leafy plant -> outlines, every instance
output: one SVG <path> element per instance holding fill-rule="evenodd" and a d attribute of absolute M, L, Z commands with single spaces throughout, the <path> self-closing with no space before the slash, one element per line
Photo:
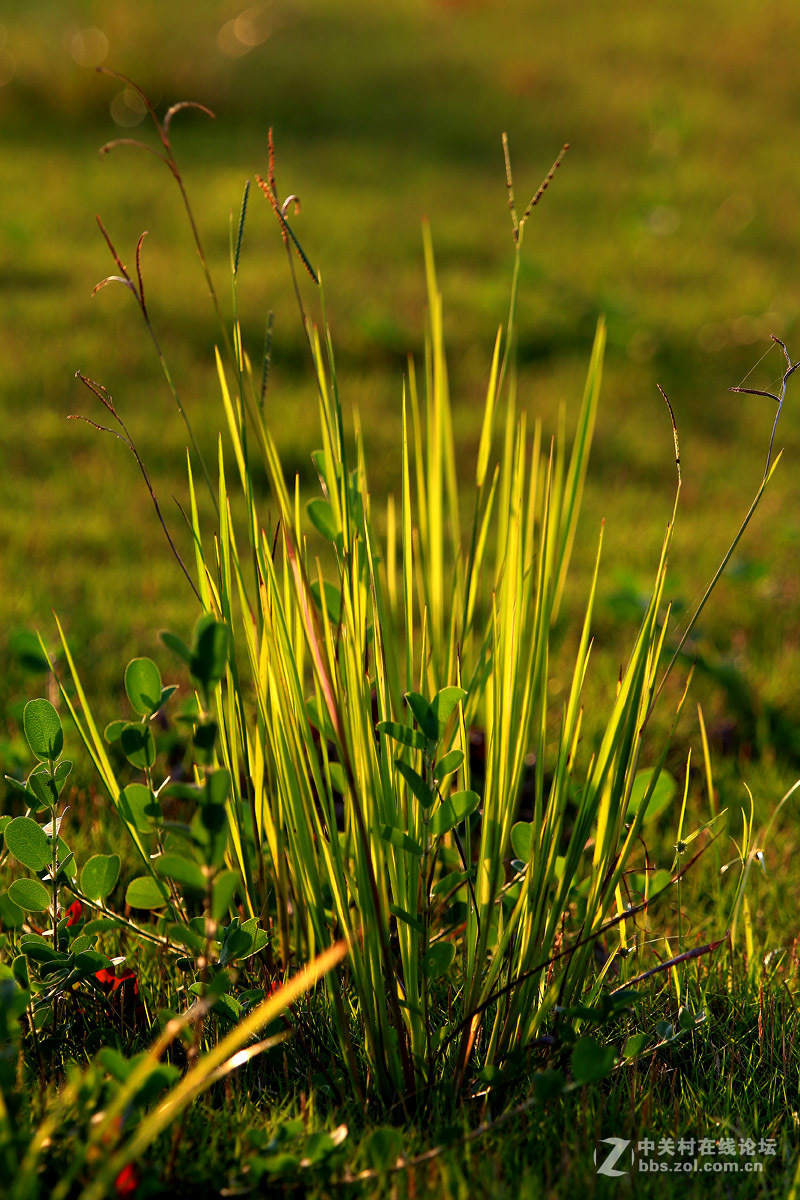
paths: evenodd
<path fill-rule="evenodd" d="M 771 458 L 749 512 L 667 667 L 666 573 L 681 485 L 677 431 L 668 398 L 678 472 L 674 506 L 643 618 L 595 746 L 582 743 L 583 707 L 600 552 L 583 615 L 574 624 L 573 664 L 565 700 L 555 700 L 550 685 L 557 623 L 565 591 L 598 405 L 606 329 L 599 323 L 574 435 L 547 439 L 516 402 L 514 332 L 524 228 L 561 159 L 518 219 L 507 147 L 506 166 L 515 255 L 508 320 L 495 336 L 476 462 L 466 469 L 456 454 L 442 315 L 431 237 L 423 230 L 429 318 L 421 387 L 413 363 L 403 388 L 401 494 L 380 505 L 371 492 L 362 433 L 348 435 L 324 304 L 321 330 L 307 315 L 296 258 L 321 296 L 319 280 L 288 219 L 295 197 L 279 200 L 271 138 L 270 169 L 256 180 L 279 224 L 295 286 L 318 398 L 320 448 L 313 456 L 319 491 L 303 503 L 298 480 L 290 485 L 277 448 L 267 394 L 269 346 L 259 375 L 245 352 L 236 299 L 249 192 L 230 238 L 234 325 L 215 357 L 233 467 L 219 438 L 216 489 L 202 464 L 216 517 L 210 530 L 201 518 L 189 454 L 187 518 L 194 554 L 192 590 L 201 608 L 190 644 L 171 632 L 162 641 L 182 662 L 194 691 L 187 779 L 171 780 L 161 766 L 154 723 L 174 691 L 148 657 L 128 663 L 124 686 L 136 719 L 112 719 L 101 736 L 61 625 L 58 632 L 75 694 L 59 679 L 60 694 L 135 850 L 142 872 L 127 884 L 126 902 L 155 917 L 126 927 L 164 948 L 190 975 L 197 1054 L 203 1016 L 213 1008 L 235 1029 L 169 1092 L 98 1176 L 97 1192 L 172 1121 L 236 1046 L 243 1047 L 259 1026 L 236 996 L 231 967 L 256 957 L 275 977 L 310 962 L 300 984 L 271 1009 L 264 989 L 249 989 L 262 1023 L 315 983 L 336 1046 L 332 1071 L 366 1105 L 421 1114 L 445 1088 L 457 1099 L 473 1084 L 495 1086 L 548 1039 L 568 1048 L 571 1079 L 543 1077 L 550 1092 L 594 1081 L 612 1069 L 616 1053 L 585 1031 L 605 1027 L 642 979 L 718 948 L 718 940 L 645 970 L 642 945 L 626 927 L 659 895 L 676 887 L 702 851 L 657 878 L 638 850 L 643 824 L 670 809 L 676 789 L 664 763 L 687 693 L 679 693 L 666 738 L 648 740 L 669 673 L 776 467 Z M 2 904 L 20 928 L 23 911 L 51 913 L 51 939 L 24 933 L 10 971 L 52 1023 L 68 989 L 97 977 L 97 950 L 58 913 L 62 889 L 105 916 L 121 865 L 108 856 L 92 856 L 78 877 L 59 835 L 58 801 L 66 776 L 61 723 L 51 703 L 36 699 L 26 710 L 25 735 L 40 764 L 19 787 L 30 812 L 5 824 L 6 850 L 33 875 L 13 881 Z M 175 1031 L 147 1059 L 119 1069 L 124 1083 L 102 1124 L 103 1133 L 146 1078 Z M 140 238 L 134 283 L 102 225 L 121 283 L 132 292 L 164 364 L 145 302 Z M 81 376 L 116 421 L 142 469 L 162 526 L 188 578 L 138 453 L 106 389 Z M 215 302 L 196 226 L 168 140 L 169 116 L 161 123 L 147 101 L 171 171 L 179 184 Z M 265 471 L 276 519 L 265 522 L 255 478 Z M 469 733 L 481 730 L 486 761 L 473 773 Z M 534 762 L 530 819 L 518 819 L 532 754 Z M 180 821 L 164 817 L 167 798 L 182 806 Z M 44 828 L 30 814 L 50 811 Z"/>

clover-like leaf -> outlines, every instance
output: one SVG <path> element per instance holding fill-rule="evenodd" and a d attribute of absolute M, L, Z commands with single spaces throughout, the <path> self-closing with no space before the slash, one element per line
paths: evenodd
<path fill-rule="evenodd" d="M 30 817 L 21 816 L 11 821 L 4 830 L 5 843 L 12 856 L 23 865 L 36 872 L 44 870 L 51 865 L 53 852 L 51 843 L 41 827 Z"/>
<path fill-rule="evenodd" d="M 380 721 L 377 726 L 378 732 L 384 734 L 396 741 L 414 748 L 425 750 L 427 746 L 427 738 L 419 731 L 393 721 Z"/>
<path fill-rule="evenodd" d="M 463 791 L 454 794 L 434 813 L 429 826 L 431 834 L 435 836 L 446 833 L 457 826 L 476 810 L 480 802 L 480 797 L 474 791 Z"/>
<path fill-rule="evenodd" d="M 649 798 L 643 820 L 648 822 L 655 818 L 674 798 L 677 792 L 677 784 L 673 776 L 667 771 L 662 769 L 657 778 L 653 783 L 654 769 L 645 769 L 637 772 L 633 782 L 628 809 L 628 818 L 632 819 L 638 812 L 645 799 L 648 790 L 652 785 L 652 792 Z"/>
<path fill-rule="evenodd" d="M 124 679 L 126 692 L 132 707 L 140 716 L 150 716 L 157 711 L 161 704 L 162 684 L 160 673 L 155 663 L 150 658 L 140 657 L 130 661 L 126 667 Z"/>
<path fill-rule="evenodd" d="M 154 736 L 150 726 L 137 723 L 127 723 L 120 733 L 120 743 L 128 761 L 134 766 L 142 770 L 152 768 L 156 758 L 156 749 Z"/>
<path fill-rule="evenodd" d="M 452 686 L 443 688 L 434 699 L 431 705 L 432 710 L 438 722 L 439 736 L 443 734 L 448 721 L 458 704 L 467 698 L 468 693 L 462 688 Z"/>
<path fill-rule="evenodd" d="M 454 943 L 441 941 L 433 944 L 421 960 L 421 968 L 424 975 L 430 979 L 442 977 L 448 972 L 455 958 L 456 950 Z"/>
<path fill-rule="evenodd" d="M 32 700 L 26 704 L 23 715 L 23 727 L 26 739 L 33 754 L 41 761 L 56 761 L 63 749 L 63 731 L 61 721 L 53 705 L 44 698 Z"/>
<path fill-rule="evenodd" d="M 121 865 L 119 855 L 115 854 L 108 855 L 98 854 L 91 857 L 85 864 L 81 872 L 80 881 L 82 891 L 89 899 L 102 901 L 111 893 L 118 879 Z"/>
<path fill-rule="evenodd" d="M 436 716 L 427 700 L 419 693 L 412 691 L 406 694 L 405 698 L 411 710 L 418 725 L 427 738 L 433 741 L 437 741 L 439 734 L 439 724 Z"/>
<path fill-rule="evenodd" d="M 166 889 L 150 876 L 143 876 L 130 881 L 126 891 L 126 902 L 131 908 L 148 909 L 156 909 L 165 906 L 168 902 L 166 894 Z"/>
<path fill-rule="evenodd" d="M 21 878 L 13 881 L 8 890 L 8 896 L 12 902 L 20 908 L 27 911 L 44 911 L 48 909 L 52 900 L 52 895 L 38 879 L 26 878 Z"/>
<path fill-rule="evenodd" d="M 322 498 L 314 498 L 307 503 L 306 510 L 312 523 L 325 539 L 334 542 L 339 532 L 330 503 Z"/>
<path fill-rule="evenodd" d="M 207 694 L 224 676 L 227 663 L 229 643 L 229 633 L 226 625 L 216 620 L 212 614 L 205 614 L 199 621 L 195 629 L 194 640 L 189 667 L 191 675 L 201 686 Z"/>
<path fill-rule="evenodd" d="M 615 1059 L 615 1051 L 613 1046 L 600 1046 L 592 1037 L 582 1037 L 576 1044 L 571 1057 L 571 1068 L 574 1082 L 581 1084 L 595 1082 L 608 1074 L 612 1069 Z"/>
<path fill-rule="evenodd" d="M 150 789 L 143 784 L 133 782 L 121 791 L 119 799 L 119 806 L 124 819 L 138 831 L 144 833 L 152 832 L 155 824 L 161 821 L 163 816 L 160 804 Z"/>
<path fill-rule="evenodd" d="M 153 865 L 156 872 L 161 878 L 168 878 L 192 890 L 202 892 L 206 891 L 207 881 L 201 867 L 196 863 L 179 854 L 173 853 L 167 853 L 155 859 Z"/>

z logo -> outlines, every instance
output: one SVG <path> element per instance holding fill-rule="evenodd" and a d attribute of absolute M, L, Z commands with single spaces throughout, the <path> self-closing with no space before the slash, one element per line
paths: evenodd
<path fill-rule="evenodd" d="M 594 1153 L 594 1161 L 597 1166 L 597 1173 L 610 1177 L 618 1177 L 626 1174 L 627 1170 L 616 1170 L 616 1165 L 630 1144 L 630 1140 L 614 1137 L 610 1137 L 601 1141 Z M 603 1153 L 601 1147 L 610 1146 L 610 1150 L 598 1166 L 598 1156 Z M 631 1162 L 634 1154 L 631 1150 Z"/>

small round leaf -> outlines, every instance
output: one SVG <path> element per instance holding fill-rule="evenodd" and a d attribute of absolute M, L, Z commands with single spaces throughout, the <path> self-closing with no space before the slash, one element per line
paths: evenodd
<path fill-rule="evenodd" d="M 195 891 L 204 892 L 207 886 L 207 880 L 200 866 L 196 863 L 178 854 L 170 853 L 161 856 L 153 861 L 154 868 L 159 877 L 171 879 L 183 886 Z"/>
<path fill-rule="evenodd" d="M 131 783 L 120 793 L 119 804 L 120 811 L 124 819 L 138 831 L 144 833 L 152 832 L 155 825 L 163 819 L 163 813 L 159 802 L 155 797 L 151 789 L 140 783 Z"/>
<path fill-rule="evenodd" d="M 592 1037 L 582 1037 L 576 1044 L 571 1057 L 571 1068 L 574 1081 L 579 1084 L 595 1082 L 608 1074 L 613 1067 L 615 1060 L 614 1046 L 600 1046 Z"/>
<path fill-rule="evenodd" d="M 150 875 L 134 879 L 128 886 L 126 893 L 126 902 L 131 908 L 148 909 L 154 909 L 164 907 L 168 901 L 163 888 Z"/>
<path fill-rule="evenodd" d="M 142 770 L 152 767 L 156 758 L 156 749 L 154 737 L 150 726 L 137 723 L 128 723 L 121 732 L 120 741 L 123 750 L 129 762 L 134 766 Z"/>
<path fill-rule="evenodd" d="M 162 685 L 160 673 L 155 663 L 150 658 L 140 657 L 128 662 L 124 679 L 127 694 L 134 711 L 143 716 L 150 716 L 160 708 Z"/>
<path fill-rule="evenodd" d="M 30 701 L 26 704 L 23 715 L 23 726 L 26 739 L 33 754 L 41 761 L 53 761 L 59 757 L 63 748 L 63 730 L 59 716 L 52 704 L 45 699 L 41 698 Z"/>
<path fill-rule="evenodd" d="M 32 796 L 31 808 L 37 809 L 54 808 L 58 800 L 58 788 L 51 778 L 49 764 L 40 764 L 29 776 L 27 782 L 27 792 Z"/>
<path fill-rule="evenodd" d="M 5 842 L 9 851 L 16 860 L 33 871 L 41 871 L 52 864 L 52 844 L 41 827 L 31 817 L 18 817 L 11 821 L 4 830 Z"/>
<path fill-rule="evenodd" d="M 456 949 L 453 943 L 440 941 L 432 945 L 421 961 L 422 972 L 429 979 L 438 978 L 446 974 L 449 970 L 455 958 Z"/>
<path fill-rule="evenodd" d="M 21 878 L 12 882 L 8 890 L 8 895 L 14 904 L 27 911 L 44 911 L 49 908 L 52 898 L 51 894 L 38 879 L 26 878 Z"/>
<path fill-rule="evenodd" d="M 227 626 L 223 623 L 217 622 L 211 614 L 206 614 L 198 623 L 195 632 L 190 668 L 191 676 L 196 679 L 207 693 L 224 677 L 228 657 L 229 637 Z"/>
<path fill-rule="evenodd" d="M 80 880 L 82 892 L 91 900 L 104 900 L 111 892 L 116 884 L 120 870 L 120 857 L 116 854 L 109 855 L 97 854 L 90 858 L 85 864 L 81 872 Z"/>

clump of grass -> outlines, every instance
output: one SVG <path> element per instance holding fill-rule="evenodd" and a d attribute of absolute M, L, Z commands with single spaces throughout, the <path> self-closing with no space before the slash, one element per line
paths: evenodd
<path fill-rule="evenodd" d="M 528 1075 L 545 1047 L 556 1047 L 560 1070 L 538 1075 L 535 1096 L 564 1095 L 606 1075 L 616 1060 L 607 1032 L 637 1000 L 636 985 L 661 971 L 674 981 L 681 1017 L 656 1031 L 656 1045 L 668 1045 L 694 1031 L 703 1016 L 689 998 L 688 970 L 725 940 L 685 947 L 654 966 L 633 923 L 661 894 L 676 890 L 711 841 L 710 826 L 687 834 L 681 814 L 674 866 L 658 875 L 640 846 L 643 825 L 674 799 L 665 757 L 687 695 L 681 692 L 666 739 L 650 739 L 651 718 L 686 638 L 771 479 L 774 428 L 764 478 L 740 529 L 668 665 L 662 666 L 668 635 L 667 566 L 681 486 L 679 442 L 669 399 L 678 479 L 674 502 L 647 607 L 596 745 L 584 750 L 580 734 L 601 548 L 584 610 L 576 619 L 575 657 L 565 701 L 551 696 L 554 633 L 569 569 L 598 406 L 606 330 L 598 325 L 574 435 L 548 438 L 518 405 L 513 365 L 515 316 L 525 224 L 561 159 L 518 219 L 508 149 L 504 144 L 515 259 L 508 319 L 495 338 L 476 463 L 465 469 L 456 452 L 440 296 L 430 232 L 423 233 L 429 310 L 423 369 L 410 362 L 402 398 L 402 468 L 398 499 L 373 497 L 362 433 L 349 439 L 328 325 L 310 320 L 295 266 L 297 258 L 321 296 L 322 285 L 287 216 L 297 197 L 279 200 L 271 136 L 269 175 L 256 181 L 280 224 L 318 395 L 320 448 L 313 456 L 319 492 L 303 505 L 298 481 L 287 480 L 273 434 L 280 412 L 267 391 L 271 332 L 261 368 L 254 371 L 243 347 L 236 293 L 249 190 L 230 238 L 234 323 L 215 358 L 236 487 L 219 438 L 216 487 L 199 459 L 217 518 L 210 531 L 201 519 L 191 454 L 187 460 L 194 580 L 177 551 L 143 464 L 108 392 L 81 376 L 115 419 L 141 467 L 162 525 L 200 609 L 190 644 L 171 632 L 162 640 L 184 662 L 192 683 L 190 774 L 176 782 L 160 762 L 153 727 L 172 694 L 149 658 L 129 663 L 124 685 L 136 719 L 112 721 L 101 734 L 60 626 L 73 692 L 59 679 L 61 698 L 131 839 L 142 873 L 127 884 L 127 905 L 157 917 L 138 931 L 189 974 L 190 1007 L 165 1015 L 166 1029 L 145 1058 L 116 1066 L 119 1086 L 88 1143 L 111 1148 L 82 1195 L 96 1198 L 168 1126 L 180 1133 L 184 1108 L 201 1090 L 276 1043 L 248 1045 L 256 1031 L 312 987 L 329 1029 L 326 1066 L 299 1019 L 293 1027 L 310 1069 L 363 1109 L 420 1118 Z M 53 1036 L 71 994 L 113 963 L 96 948 L 121 865 L 96 854 L 78 876 L 60 839 L 63 731 L 54 706 L 37 699 L 25 731 L 40 766 L 22 785 L 29 813 L 6 824 L 7 851 L 36 877 L 12 883 L 4 902 L 14 966 L 8 974 L 17 1019 L 26 1011 L 30 1034 Z M 186 1025 L 193 1026 L 187 1075 L 178 1081 L 158 1061 Z M 169 116 L 161 123 L 148 102 L 171 171 L 179 183 L 215 306 L 220 309 L 168 137 Z M 101 224 L 124 285 L 131 291 L 163 360 L 146 308 L 139 242 L 134 283 Z M 733 938 L 752 861 L 752 827 L 745 829 L 731 925 Z M 142 1090 L 170 1089 L 132 1128 L 116 1123 Z M 74 930 L 61 895 L 93 908 L 102 921 Z M 236 1023 L 226 1038 L 210 1046 L 204 1024 L 212 1011 Z M 276 517 L 265 521 L 255 483 L 256 469 L 266 472 Z M 29 932 L 30 912 L 50 913 L 50 941 Z M 654 1048 L 647 1035 L 625 1051 L 628 1058 Z M 469 735 L 478 729 L 486 752 L 478 763 Z M 51 821 L 43 830 L 31 814 L 46 809 Z M 166 801 L 180 805 L 180 820 L 165 816 Z M 71 1103 L 85 1084 L 75 1075 Z"/>

